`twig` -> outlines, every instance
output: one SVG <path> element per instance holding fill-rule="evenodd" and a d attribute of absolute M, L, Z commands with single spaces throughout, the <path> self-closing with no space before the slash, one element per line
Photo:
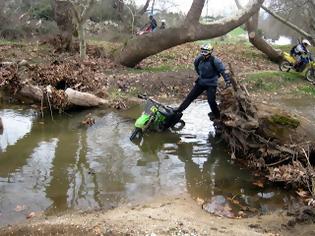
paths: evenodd
<path fill-rule="evenodd" d="M 266 164 L 267 167 L 271 167 L 277 165 L 290 159 L 291 158 L 293 157 L 290 156 L 286 158 L 274 163 L 268 164 Z"/>
<path fill-rule="evenodd" d="M 46 93 L 47 98 L 49 105 L 51 116 L 52 120 L 54 120 L 53 117 L 53 115 L 50 101 L 48 93 Z"/>
<path fill-rule="evenodd" d="M 250 95 L 245 85 L 242 85 L 243 90 L 246 92 L 247 96 L 251 96 Z"/>
<path fill-rule="evenodd" d="M 41 106 L 40 111 L 41 109 L 41 115 L 43 119 L 44 117 L 43 107 L 44 99 L 44 91 L 43 91 L 41 99 Z"/>
<path fill-rule="evenodd" d="M 309 160 L 309 154 L 308 156 L 304 148 L 301 148 L 307 161 L 309 167 L 311 167 L 311 164 Z"/>
<path fill-rule="evenodd" d="M 308 187 L 310 192 L 311 192 L 312 196 L 315 197 L 315 173 L 309 159 L 309 154 L 308 156 L 304 148 L 301 148 L 304 154 L 307 161 L 308 166 L 306 170 L 308 173 L 309 177 L 311 181 L 312 186 L 309 186 L 308 181 L 307 182 Z"/>

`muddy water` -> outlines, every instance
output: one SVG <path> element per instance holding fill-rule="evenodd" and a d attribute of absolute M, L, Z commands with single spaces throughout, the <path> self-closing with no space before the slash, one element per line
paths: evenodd
<path fill-rule="evenodd" d="M 158 196 L 180 194 L 187 191 L 199 202 L 205 202 L 204 207 L 209 212 L 222 211 L 222 214 L 235 214 L 246 207 L 253 212 L 257 210 L 265 212 L 290 204 L 294 199 L 291 194 L 271 186 L 263 180 L 257 178 L 250 172 L 231 162 L 226 147 L 215 135 L 213 127 L 207 116 L 208 104 L 204 102 L 196 102 L 186 110 L 183 118 L 186 122 L 185 128 L 177 133 L 166 132 L 147 134 L 139 145 L 129 142 L 129 135 L 133 127 L 134 120 L 140 113 L 140 107 L 121 113 L 110 111 L 91 111 L 97 122 L 90 128 L 80 127 L 80 122 L 88 112 L 74 113 L 61 116 L 55 116 L 53 121 L 48 115 L 43 119 L 39 118 L 33 110 L 1 109 L 0 114 L 4 124 L 4 131 L 0 136 L 1 151 L 0 156 L 0 225 L 12 224 L 24 220 L 30 212 L 51 214 L 80 209 L 109 209 L 128 202 L 139 202 Z"/>

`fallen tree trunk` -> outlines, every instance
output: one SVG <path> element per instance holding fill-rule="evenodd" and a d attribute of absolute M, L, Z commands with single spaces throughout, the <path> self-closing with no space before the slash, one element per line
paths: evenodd
<path fill-rule="evenodd" d="M 258 28 L 259 15 L 259 11 L 251 17 L 246 23 L 246 29 L 248 33 L 249 40 L 253 46 L 262 52 L 266 55 L 267 55 L 270 60 L 275 62 L 279 62 L 282 60 L 281 51 L 279 50 L 274 49 L 270 44 L 263 39 L 261 35 L 259 35 Z M 239 0 L 235 0 L 236 6 L 237 4 L 238 9 L 242 9 L 243 8 L 240 3 Z"/>
<path fill-rule="evenodd" d="M 21 99 L 25 98 L 33 101 L 37 103 L 41 102 L 46 101 L 52 108 L 60 110 L 66 110 L 75 106 L 80 107 L 95 107 L 105 105 L 103 106 L 109 105 L 109 101 L 98 97 L 92 94 L 85 92 L 80 92 L 70 88 L 66 89 L 65 91 L 56 89 L 51 86 L 47 86 L 46 88 L 41 88 L 37 86 L 26 84 L 18 91 L 16 95 Z"/>
<path fill-rule="evenodd" d="M 108 101 L 104 99 L 98 97 L 92 94 L 84 92 L 80 92 L 70 88 L 66 89 L 65 93 L 67 96 L 68 102 L 73 105 L 84 107 L 94 107 L 102 105 L 108 105 Z"/>
<path fill-rule="evenodd" d="M 32 85 L 28 85 L 23 86 L 18 93 L 18 95 L 25 98 L 30 99 L 36 102 L 38 102 L 42 101 L 43 97 L 43 91 L 40 87 Z"/>
<path fill-rule="evenodd" d="M 222 136 L 231 148 L 232 157 L 238 159 L 246 160 L 249 166 L 260 170 L 264 170 L 271 181 L 288 183 L 298 187 L 302 187 L 307 190 L 315 197 L 315 141 L 310 139 L 308 128 L 295 116 L 277 108 L 274 108 L 269 105 L 254 104 L 251 100 L 245 87 L 239 84 L 232 75 L 232 80 L 233 88 L 224 90 L 220 95 L 220 104 L 221 116 L 220 125 L 222 128 Z"/>

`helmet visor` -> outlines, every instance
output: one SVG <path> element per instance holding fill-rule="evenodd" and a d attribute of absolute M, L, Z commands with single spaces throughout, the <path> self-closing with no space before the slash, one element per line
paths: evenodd
<path fill-rule="evenodd" d="M 209 50 L 201 49 L 201 54 L 203 55 L 207 55 L 211 53 L 211 51 Z"/>

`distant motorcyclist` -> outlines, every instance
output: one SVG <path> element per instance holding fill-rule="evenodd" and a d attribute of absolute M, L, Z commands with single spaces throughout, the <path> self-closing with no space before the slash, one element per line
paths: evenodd
<path fill-rule="evenodd" d="M 166 29 L 166 21 L 163 19 L 162 18 L 160 28 L 161 30 Z"/>
<path fill-rule="evenodd" d="M 179 107 L 174 111 L 181 112 L 187 108 L 191 103 L 194 100 L 205 91 L 207 91 L 207 98 L 212 112 L 208 114 L 211 120 L 220 118 L 220 112 L 217 105 L 216 100 L 216 94 L 217 88 L 218 78 L 222 75 L 225 81 L 227 87 L 231 85 L 229 75 L 226 71 L 224 65 L 220 59 L 212 55 L 214 49 L 211 44 L 206 44 L 201 47 L 201 52 L 196 58 L 194 62 L 195 71 L 197 72 L 198 76 L 194 86 L 190 92 Z"/>
<path fill-rule="evenodd" d="M 297 68 L 298 68 L 308 63 L 308 61 L 307 57 L 304 56 L 309 54 L 309 50 L 306 48 L 309 46 L 311 46 L 311 44 L 307 39 L 303 39 L 302 42 L 296 45 L 291 49 L 290 54 L 295 57 L 297 62 L 295 66 Z"/>
<path fill-rule="evenodd" d="M 149 17 L 150 21 L 150 28 L 152 32 L 156 31 L 158 24 L 157 26 L 157 22 L 153 16 L 154 15 L 150 15 Z"/>

